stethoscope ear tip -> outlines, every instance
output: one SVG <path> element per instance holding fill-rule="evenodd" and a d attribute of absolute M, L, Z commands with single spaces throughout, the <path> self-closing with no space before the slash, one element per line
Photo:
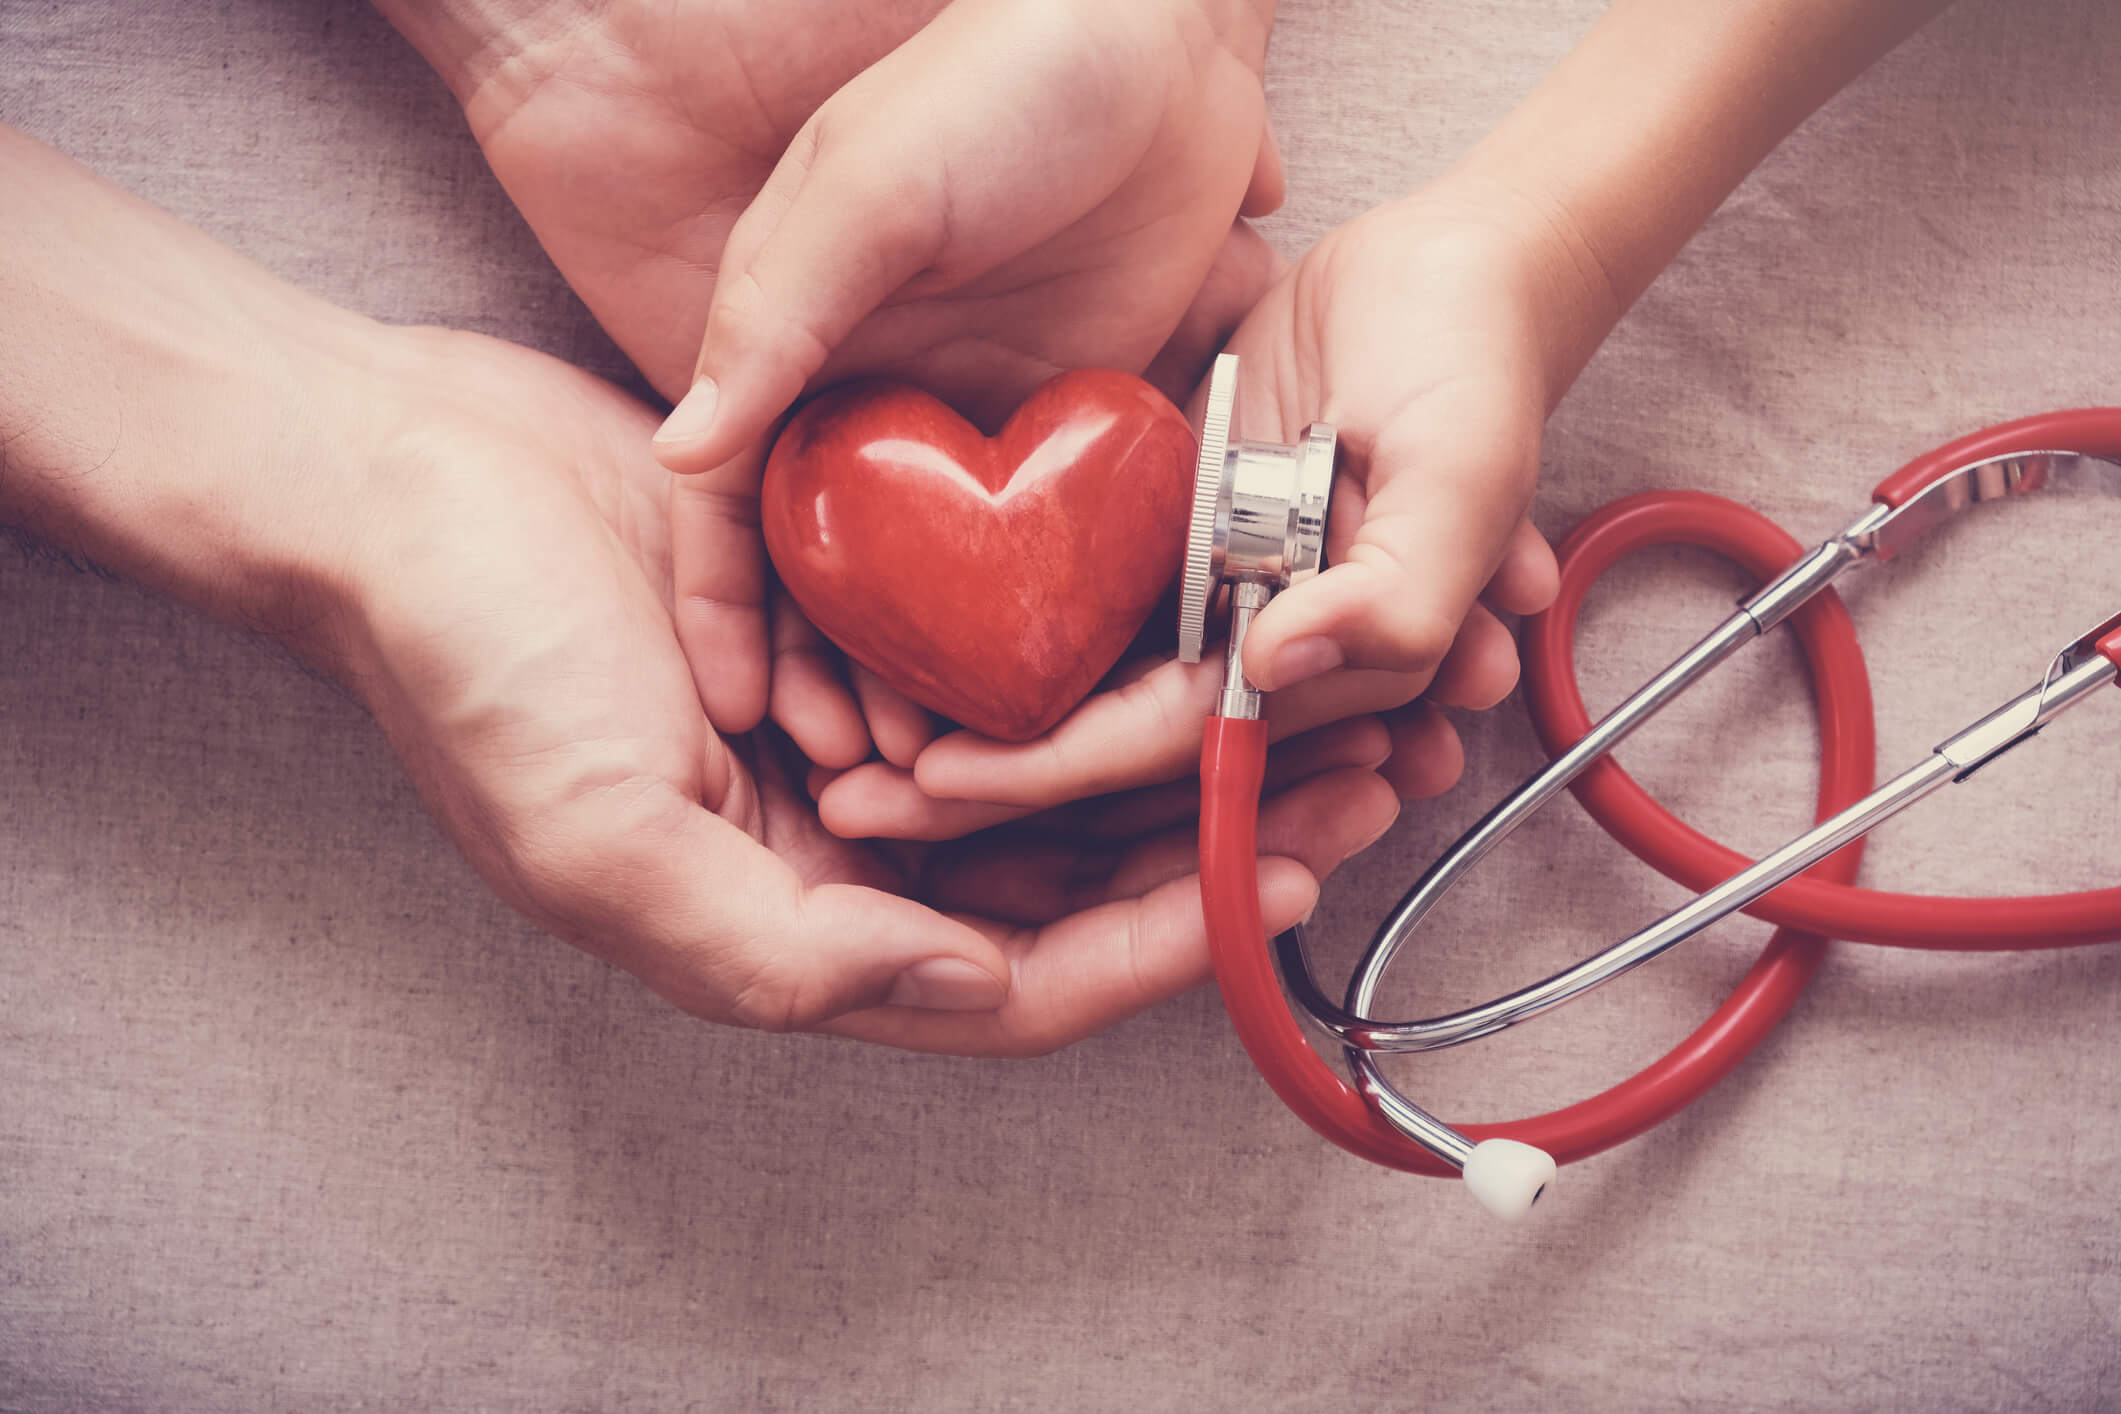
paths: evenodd
<path fill-rule="evenodd" d="M 1558 1171 L 1556 1161 L 1542 1149 L 1513 1140 L 1492 1137 L 1475 1145 L 1463 1166 L 1463 1179 L 1470 1193 L 1493 1215 L 1511 1223 L 1523 1219 L 1554 1179 Z"/>

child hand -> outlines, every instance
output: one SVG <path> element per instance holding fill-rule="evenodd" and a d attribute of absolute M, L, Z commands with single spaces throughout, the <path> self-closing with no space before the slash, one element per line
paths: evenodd
<path fill-rule="evenodd" d="M 1242 359 L 1237 404 L 1243 435 L 1291 442 L 1315 419 L 1337 428 L 1340 452 L 1324 572 L 1275 598 L 1256 620 L 1245 643 L 1245 672 L 1261 688 L 1279 691 L 1341 666 L 1431 676 L 1452 653 L 1459 657 L 1464 706 L 1491 706 L 1515 685 L 1515 646 L 1489 609 L 1522 615 L 1544 608 L 1554 592 L 1553 556 L 1524 517 L 1537 475 L 1542 424 L 1574 371 L 1571 339 L 1557 339 L 1599 295 L 1591 276 L 1527 201 L 1441 185 L 1375 209 L 1324 238 L 1263 299 L 1228 345 Z"/>
<path fill-rule="evenodd" d="M 1537 474 L 1541 428 L 1550 405 L 1573 374 L 1582 313 L 1598 293 L 1529 205 L 1505 194 L 1445 183 L 1375 210 L 1329 235 L 1276 283 L 1229 341 L 1241 358 L 1237 416 L 1243 436 L 1289 442 L 1314 420 L 1335 424 L 1342 448 L 1324 573 L 1273 600 L 1246 638 L 1246 671 L 1258 685 L 1275 690 L 1268 721 L 1287 752 L 1344 751 L 1355 720 L 1380 713 L 1390 740 L 1377 764 L 1405 798 L 1436 795 L 1456 781 L 1462 759 L 1455 732 L 1436 707 L 1489 708 L 1511 691 L 1518 671 L 1513 639 L 1490 609 L 1519 615 L 1543 609 L 1556 589 L 1553 555 L 1523 515 Z M 920 735 L 821 787 L 818 809 L 828 826 L 846 835 L 949 835 L 1090 794 L 1147 787 L 1191 772 L 1222 672 L 1219 654 L 1199 665 L 1140 663 L 1037 742 L 1011 746 L 960 732 L 930 743 Z"/>

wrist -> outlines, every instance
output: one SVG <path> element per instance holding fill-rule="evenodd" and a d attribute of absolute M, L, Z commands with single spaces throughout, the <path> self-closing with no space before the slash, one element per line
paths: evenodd
<path fill-rule="evenodd" d="M 1691 0 L 1615 0 L 1574 51 L 1441 181 L 1525 209 L 1520 224 L 1544 229 L 1551 259 L 1578 267 L 1580 281 L 1602 292 L 1587 323 L 1567 333 L 1574 370 L 1743 178 L 1788 132 L 1883 53 L 1944 6 L 1945 0 L 1748 0 L 1745 4 L 1701 5 Z"/>
<path fill-rule="evenodd" d="M 1547 411 L 1551 412 L 1628 307 L 1596 249 L 1565 204 L 1539 186 L 1473 163 L 1462 163 L 1422 189 L 1379 210 L 1431 241 L 1457 242 L 1459 263 L 1480 273 L 1480 286 L 1496 291 L 1497 314 L 1516 312 L 1520 345 L 1537 362 Z"/>
<path fill-rule="evenodd" d="M 594 7 L 581 0 L 373 0 L 374 6 L 428 62 L 462 104 L 468 107 L 474 95 L 516 56 L 533 45 L 576 28 L 592 16 Z"/>
<path fill-rule="evenodd" d="M 162 212 L 108 185 L 26 137 L 0 128 L 0 302 L 10 314 L 0 333 L 0 519 L 221 618 L 279 637 L 312 658 L 324 658 L 347 620 L 346 547 L 356 520 L 347 514 L 365 426 L 361 401 L 383 342 L 380 327 L 281 283 Z"/>

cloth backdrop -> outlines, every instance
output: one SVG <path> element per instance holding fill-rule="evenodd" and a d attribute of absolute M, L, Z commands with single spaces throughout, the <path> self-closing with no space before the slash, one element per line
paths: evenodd
<path fill-rule="evenodd" d="M 1211 991 L 1192 995 L 1046 1060 L 982 1063 L 704 1027 L 493 903 L 429 818 L 364 714 L 265 646 L 134 589 L 8 552 L 0 557 L 0 1399 L 6 1410 L 1344 1408 L 2086 1408 L 2121 1404 L 2121 949 L 1941 957 L 1841 945 L 1784 1028 L 1703 1105 L 1649 1136 L 1567 1172 L 1529 1225 L 1498 1229 L 1456 1187 L 1373 1170 L 1312 1138 L 1250 1072 Z M 1609 498 L 1653 486 L 1699 487 L 1755 505 L 1807 540 L 1839 528 L 1905 457 L 1984 423 L 2051 407 L 2121 402 L 2121 8 L 2101 0 L 1979 0 L 1949 14 L 1834 102 L 1750 179 L 1620 328 L 1551 423 L 1537 519 L 1554 536 Z M 332 300 L 386 319 L 473 327 L 627 376 L 492 180 L 439 81 L 370 11 L 330 0 L 0 0 L 0 115 Z M 1436 173 L 1502 115 L 1595 19 L 1594 0 L 1286 0 L 1268 76 L 1292 194 L 1268 230 L 1285 251 Z M 2121 603 L 2121 504 L 2034 501 L 1987 510 L 1849 591 L 1877 686 L 1882 767 L 1895 768 L 2035 678 L 2055 646 Z M 2121 883 L 2117 696 L 1880 832 L 1864 877 L 1908 891 L 2031 892 Z M 1545 973 L 1678 899 L 1562 802 L 1445 907 L 1390 1001 L 1396 1014 L 1465 1003 Z M 1617 1080 L 1686 1034 L 1742 972 L 1768 930 L 1741 921 L 1563 1013 L 1485 1045 L 1403 1065 L 1419 1096 L 1466 1120 L 1548 1109 Z M 1757 852 L 1809 822 L 1816 736 L 1796 651 L 1778 635 L 1625 750 L 1625 763 L 1707 832 Z M 1467 722 L 1467 784 L 1422 807 L 1330 884 L 1319 915 L 1325 964 L 1343 967 L 1407 877 L 1539 758 L 1517 702 Z M 1593 598 L 1579 643 L 1588 693 L 1601 708 L 1723 613 L 1742 582 L 1708 555 L 1664 552 L 1626 566 Z"/>

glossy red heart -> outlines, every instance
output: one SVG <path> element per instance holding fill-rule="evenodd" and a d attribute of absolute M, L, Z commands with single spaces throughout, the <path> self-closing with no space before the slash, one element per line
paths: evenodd
<path fill-rule="evenodd" d="M 1147 383 L 1119 372 L 1066 372 L 1037 390 L 992 440 L 925 391 L 873 380 L 828 390 L 793 417 L 772 450 L 762 488 L 762 524 L 768 552 L 787 590 L 814 624 L 853 659 L 915 701 L 983 734 L 1011 741 L 1037 737 L 1089 693 L 1133 639 L 1180 565 L 1190 509 L 1194 438 L 1183 415 Z"/>

